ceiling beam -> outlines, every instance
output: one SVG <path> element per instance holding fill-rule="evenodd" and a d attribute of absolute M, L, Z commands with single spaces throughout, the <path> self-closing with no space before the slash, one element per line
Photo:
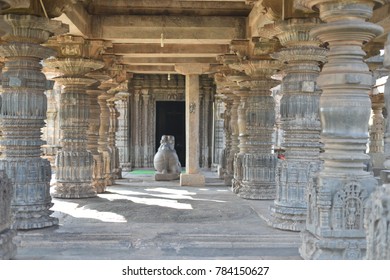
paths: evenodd
<path fill-rule="evenodd" d="M 126 71 L 129 72 L 135 73 L 154 74 L 161 74 L 176 73 L 175 66 L 173 65 L 126 65 Z"/>
<path fill-rule="evenodd" d="M 104 38 L 115 43 L 125 42 L 136 43 L 160 43 L 162 33 L 165 43 L 189 43 L 193 44 L 206 43 L 228 44 L 233 39 L 244 39 L 246 34 L 246 17 L 211 16 L 203 17 L 181 16 L 152 16 L 122 15 L 120 16 L 94 16 L 92 23 L 92 33 L 95 38 Z"/>
<path fill-rule="evenodd" d="M 211 64 L 216 63 L 216 57 L 124 57 L 122 60 L 124 64 L 139 65 L 172 65 L 180 63 L 204 63 Z"/>
<path fill-rule="evenodd" d="M 196 56 L 203 57 L 214 57 L 219 54 L 223 54 L 229 52 L 229 45 L 225 45 L 201 44 L 165 44 L 162 48 L 160 43 L 158 44 L 113 44 L 112 50 L 115 54 L 122 55 L 129 57 L 168 57 L 172 56 L 185 57 L 192 57 Z"/>

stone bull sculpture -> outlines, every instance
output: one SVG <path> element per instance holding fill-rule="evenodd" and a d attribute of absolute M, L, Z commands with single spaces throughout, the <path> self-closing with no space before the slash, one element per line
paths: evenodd
<path fill-rule="evenodd" d="M 166 181 L 179 179 L 181 171 L 181 165 L 178 158 L 176 151 L 174 148 L 175 144 L 175 140 L 174 136 L 170 135 L 163 135 L 160 142 L 160 146 L 157 152 L 154 157 L 154 166 L 157 172 L 155 174 L 155 181 Z"/>

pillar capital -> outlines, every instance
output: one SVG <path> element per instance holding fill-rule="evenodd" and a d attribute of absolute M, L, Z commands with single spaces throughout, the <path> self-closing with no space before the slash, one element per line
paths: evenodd
<path fill-rule="evenodd" d="M 179 73 L 185 75 L 195 74 L 200 75 L 208 72 L 210 68 L 210 66 L 209 64 L 197 63 L 186 64 L 182 63 L 184 64 L 176 64 L 175 66 L 175 70 Z"/>

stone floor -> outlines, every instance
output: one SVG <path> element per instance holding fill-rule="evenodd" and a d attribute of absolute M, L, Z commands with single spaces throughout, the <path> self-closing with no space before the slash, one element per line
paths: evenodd
<path fill-rule="evenodd" d="M 15 241 L 18 247 L 16 259 L 23 260 L 96 260 L 157 259 L 161 260 L 212 259 L 257 259 L 282 260 L 301 259 L 297 250 L 301 243 L 299 233 L 278 230 L 268 227 L 264 219 L 268 213 L 268 208 L 272 201 L 254 201 L 242 199 L 233 194 L 228 187 L 223 185 L 214 172 L 204 171 L 206 178 L 206 187 L 180 187 L 179 181 L 163 182 L 155 182 L 152 174 L 142 174 L 124 173 L 124 179 L 117 180 L 116 185 L 108 187 L 106 192 L 90 199 L 54 199 L 53 216 L 58 217 L 60 222 L 59 226 L 39 230 L 19 231 Z"/>

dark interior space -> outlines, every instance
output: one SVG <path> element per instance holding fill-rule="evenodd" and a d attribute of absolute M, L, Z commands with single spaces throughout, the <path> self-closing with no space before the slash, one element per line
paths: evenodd
<path fill-rule="evenodd" d="M 156 151 L 158 149 L 162 135 L 173 135 L 175 138 L 175 148 L 182 166 L 183 168 L 185 165 L 185 113 L 185 101 L 156 101 Z"/>

